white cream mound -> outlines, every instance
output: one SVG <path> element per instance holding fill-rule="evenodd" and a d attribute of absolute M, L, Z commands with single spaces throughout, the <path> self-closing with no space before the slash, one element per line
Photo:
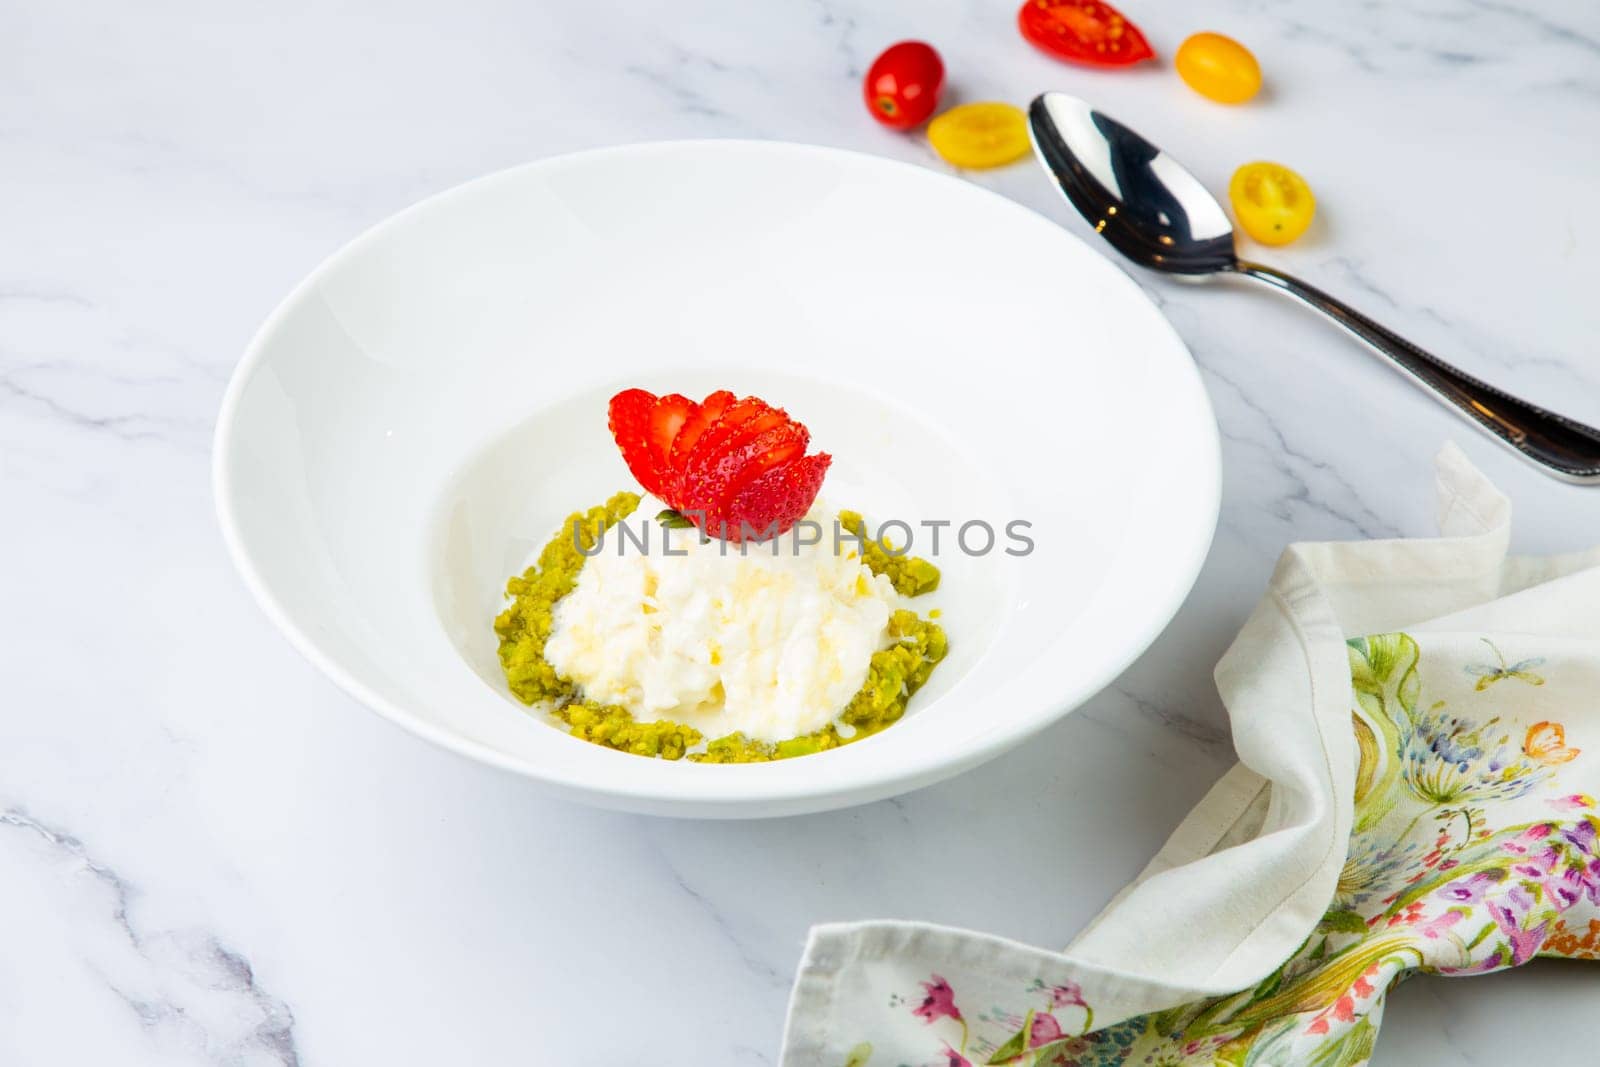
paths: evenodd
<path fill-rule="evenodd" d="M 776 555 L 771 544 L 727 545 L 715 539 L 704 543 L 696 529 L 670 530 L 671 556 L 663 554 L 657 502 L 647 496 L 627 522 L 635 532 L 650 524 L 648 551 L 643 552 L 610 531 L 598 553 L 585 561 L 574 589 L 556 604 L 544 656 L 559 674 L 576 682 L 587 700 L 624 706 L 639 720 L 673 719 L 695 727 L 713 739 L 737 731 L 759 741 L 780 741 L 818 730 L 833 720 L 865 683 L 872 654 L 890 643 L 886 624 L 899 599 L 888 577 L 873 575 L 858 557 L 850 538 L 834 553 L 834 513 L 816 507 L 808 518 L 822 527 L 821 543 L 796 549 L 790 533 L 780 537 Z"/>

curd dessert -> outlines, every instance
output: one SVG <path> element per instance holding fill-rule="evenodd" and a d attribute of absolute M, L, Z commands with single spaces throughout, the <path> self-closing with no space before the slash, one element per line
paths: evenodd
<path fill-rule="evenodd" d="M 832 511 L 815 500 L 831 457 L 806 454 L 806 428 L 759 400 L 716 393 L 701 403 L 629 390 L 612 400 L 612 431 L 647 496 L 626 492 L 569 519 L 525 574 L 508 582 L 510 605 L 495 621 L 500 657 L 512 694 L 563 721 L 578 738 L 632 753 L 709 762 L 748 762 L 808 754 L 864 737 L 897 721 L 947 650 L 943 629 L 904 606 L 907 599 L 938 587 L 937 568 L 870 539 L 860 514 Z"/>

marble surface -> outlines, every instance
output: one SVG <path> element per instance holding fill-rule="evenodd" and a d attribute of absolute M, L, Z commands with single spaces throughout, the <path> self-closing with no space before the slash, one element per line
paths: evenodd
<path fill-rule="evenodd" d="M 1277 0 L 1128 3 L 1164 56 L 1194 29 L 1230 31 L 1257 49 L 1271 86 L 1260 104 L 1228 111 L 1189 95 L 1166 66 L 1113 76 L 1066 68 L 1030 51 L 1015 35 L 1011 2 L 644 0 L 628 5 L 467 0 L 445 3 L 273 3 L 0 5 L 0 663 L 0 1062 L 22 1064 L 773 1064 L 790 976 L 808 923 L 829 919 L 915 916 L 1060 945 L 1124 883 L 1231 760 L 1225 722 L 1208 676 L 1287 541 L 1429 533 L 1431 455 L 1451 435 L 1515 497 L 1520 550 L 1557 551 L 1600 542 L 1600 493 L 1559 486 L 1500 454 L 1325 325 L 1265 292 L 1185 287 L 1140 274 L 1201 363 L 1224 432 L 1225 496 L 1216 544 L 1190 601 L 1159 642 L 1113 686 L 1024 749 L 949 783 L 869 807 L 760 825 L 661 821 L 569 807 L 402 734 L 339 693 L 274 634 L 230 570 L 210 513 L 208 438 L 225 380 L 255 327 L 296 280 L 349 237 L 423 195 L 527 158 L 640 139 L 741 135 L 838 145 L 940 167 L 922 140 L 882 132 L 862 112 L 857 82 L 876 49 L 913 34 L 943 49 L 956 98 L 1024 100 L 1046 87 L 1079 92 L 1156 138 L 1217 189 L 1240 161 L 1275 157 L 1308 175 L 1322 206 L 1310 238 L 1269 259 L 1326 286 L 1465 367 L 1600 423 L 1599 215 L 1579 208 L 1600 172 L 1600 8 L 1554 0 L 1414 0 L 1356 5 Z M 1394 995 L 1375 1064 L 1507 1063 L 1534 1024 L 1547 1048 L 1591 1025 L 1597 972 L 1547 963 L 1488 979 L 1416 979 Z M 972 178 L 1085 232 L 1030 164 Z"/>

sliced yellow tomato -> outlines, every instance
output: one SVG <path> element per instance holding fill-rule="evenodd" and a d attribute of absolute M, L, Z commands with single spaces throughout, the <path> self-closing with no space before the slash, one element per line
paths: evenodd
<path fill-rule="evenodd" d="M 1180 78 L 1196 92 L 1214 101 L 1231 104 L 1242 103 L 1255 96 L 1262 85 L 1261 69 L 1254 55 L 1239 42 L 1220 34 L 1205 32 L 1192 35 L 1179 46 L 1174 58 L 1174 63 Z"/>
<path fill-rule="evenodd" d="M 1029 153 L 1030 145 L 1026 116 L 1021 110 L 1009 104 L 997 102 L 982 102 L 962 105 L 950 109 L 935 117 L 928 127 L 928 138 L 935 151 L 952 165 L 966 169 L 980 169 L 1000 166 L 1016 161 Z"/>
<path fill-rule="evenodd" d="M 1252 162 L 1237 169 L 1229 182 L 1229 197 L 1238 221 L 1250 237 L 1263 244 L 1278 245 L 1289 243 L 1303 234 L 1312 221 L 1315 211 L 1315 199 L 1305 180 L 1291 169 L 1272 162 Z"/>

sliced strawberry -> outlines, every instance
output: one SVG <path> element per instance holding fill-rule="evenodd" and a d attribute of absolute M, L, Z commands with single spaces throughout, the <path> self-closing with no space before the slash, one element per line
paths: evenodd
<path fill-rule="evenodd" d="M 722 449 L 745 424 L 756 418 L 777 416 L 782 417 L 782 412 L 753 397 L 745 397 L 736 400 L 727 406 L 720 417 L 701 433 L 694 446 L 684 454 L 681 469 L 685 476 Z"/>
<path fill-rule="evenodd" d="M 809 441 L 809 434 L 804 426 L 786 418 L 774 424 L 766 424 L 765 416 L 750 420 L 723 448 L 704 463 L 685 472 L 684 491 L 686 498 L 694 500 L 696 506 L 714 510 L 732 498 L 739 489 L 772 468 L 803 456 Z"/>
<path fill-rule="evenodd" d="M 663 481 L 662 492 L 657 494 L 671 504 L 681 491 L 682 474 L 685 468 L 688 455 L 703 433 L 713 425 L 736 399 L 734 393 L 724 390 L 712 393 L 699 405 L 685 422 L 670 447 L 666 461 L 666 475 Z"/>
<path fill-rule="evenodd" d="M 804 455 L 810 440 L 809 432 L 804 425 L 791 419 L 786 419 L 784 423 L 753 436 L 741 438 L 730 447 L 730 460 L 740 460 L 736 473 L 730 476 L 730 487 L 737 489 L 772 468 Z M 724 469 L 733 467 L 731 461 Z"/>
<path fill-rule="evenodd" d="M 819 491 L 831 462 L 831 456 L 825 452 L 798 458 L 771 468 L 740 488 L 729 502 L 708 516 L 708 532 L 734 542 L 742 541 L 748 528 L 753 539 L 786 532 L 810 509 Z"/>
<path fill-rule="evenodd" d="M 642 389 L 627 389 L 611 397 L 609 408 L 609 428 L 630 471 L 644 489 L 654 495 L 659 495 L 660 484 L 656 464 L 651 454 L 649 444 L 649 424 L 651 412 L 657 401 L 657 396 Z"/>
<path fill-rule="evenodd" d="M 789 418 L 784 411 L 763 404 L 747 416 L 736 408 L 731 410 L 702 437 L 696 448 L 691 453 L 682 473 L 686 492 L 694 494 L 701 483 L 711 480 L 721 483 L 726 478 L 715 473 L 731 451 L 742 447 L 756 436 L 789 423 Z"/>
<path fill-rule="evenodd" d="M 612 397 L 609 410 L 609 427 L 631 472 L 645 490 L 696 520 L 703 531 L 735 541 L 743 539 L 747 527 L 755 537 L 789 530 L 811 507 L 832 460 L 826 453 L 805 456 L 810 434 L 803 425 L 756 397 L 738 398 L 726 391 L 713 392 L 700 404 L 676 393 L 658 397 L 642 389 L 628 389 Z"/>
<path fill-rule="evenodd" d="M 727 390 L 718 390 L 708 395 L 701 404 L 701 408 L 709 414 L 712 422 L 720 417 L 726 410 L 737 399 L 735 394 Z"/>
<path fill-rule="evenodd" d="M 658 398 L 649 413 L 646 438 L 655 474 L 655 486 L 645 486 L 654 495 L 661 497 L 664 492 L 670 492 L 675 481 L 669 461 L 670 449 L 679 432 L 697 409 L 695 402 L 679 394 L 669 394 Z"/>

